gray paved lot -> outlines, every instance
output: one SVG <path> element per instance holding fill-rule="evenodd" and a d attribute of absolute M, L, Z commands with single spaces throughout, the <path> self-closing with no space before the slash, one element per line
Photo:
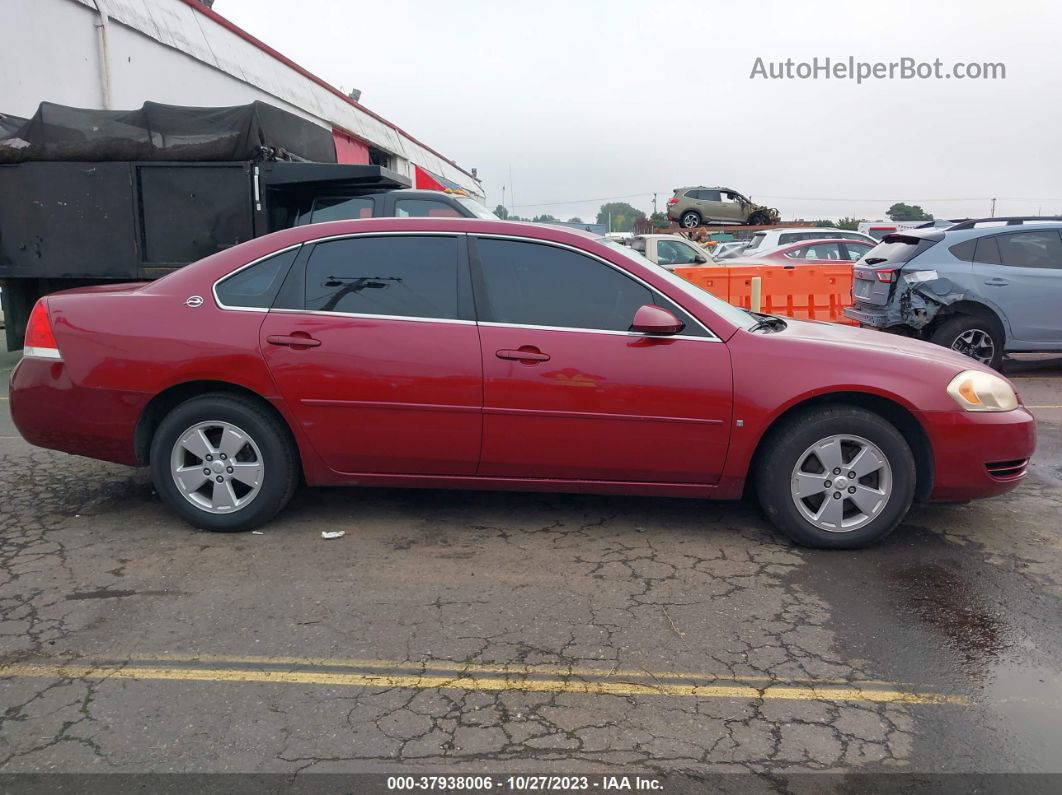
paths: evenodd
<path fill-rule="evenodd" d="M 1062 360 L 1021 363 L 1012 373 L 1040 422 L 1040 449 L 1028 481 L 1010 496 L 964 506 L 918 507 L 883 546 L 856 553 L 825 553 L 795 549 L 773 534 L 753 505 L 655 499 L 391 490 L 307 490 L 261 534 L 217 535 L 198 532 L 175 519 L 156 499 L 145 473 L 31 448 L 16 437 L 4 402 L 0 416 L 0 766 L 3 771 L 159 771 L 320 772 L 366 770 L 649 771 L 1062 771 Z M 321 540 L 325 529 L 347 530 L 339 540 Z"/>

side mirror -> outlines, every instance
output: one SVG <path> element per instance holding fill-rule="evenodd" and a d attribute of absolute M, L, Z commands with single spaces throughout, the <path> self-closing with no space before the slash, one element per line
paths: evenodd
<path fill-rule="evenodd" d="M 701 255 L 697 254 L 699 255 L 695 255 L 694 261 L 698 264 L 705 264 L 708 260 L 706 256 Z"/>
<path fill-rule="evenodd" d="M 654 305 L 643 305 L 636 311 L 630 331 L 647 334 L 672 335 L 681 332 L 684 327 L 684 323 L 668 310 Z"/>

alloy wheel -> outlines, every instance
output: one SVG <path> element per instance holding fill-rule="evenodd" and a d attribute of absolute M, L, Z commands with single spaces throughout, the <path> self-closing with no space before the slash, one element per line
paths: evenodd
<path fill-rule="evenodd" d="M 852 435 L 832 435 L 809 446 L 798 459 L 791 476 L 791 496 L 800 514 L 818 529 L 836 533 L 851 532 L 871 522 L 883 511 L 891 496 L 893 481 L 890 464 L 880 448 L 865 438 Z"/>
<path fill-rule="evenodd" d="M 958 335 L 952 344 L 951 348 L 984 364 L 991 364 L 995 354 L 995 346 L 991 335 L 986 331 L 977 328 L 967 330 Z"/>
<path fill-rule="evenodd" d="M 212 514 L 232 513 L 245 507 L 258 495 L 263 481 L 264 471 L 263 457 L 256 443 L 247 433 L 232 423 L 221 421 L 206 421 L 192 426 L 179 436 L 173 446 L 171 454 L 171 473 L 177 489 L 185 498 L 199 509 Z"/>

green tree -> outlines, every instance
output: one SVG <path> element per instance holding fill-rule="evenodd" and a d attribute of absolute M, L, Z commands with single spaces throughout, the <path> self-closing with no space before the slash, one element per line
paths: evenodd
<path fill-rule="evenodd" d="M 837 228 L 836 224 L 832 220 L 826 219 L 820 219 L 813 222 L 814 226 L 824 228 Z"/>
<path fill-rule="evenodd" d="M 892 221 L 933 221 L 933 216 L 925 212 L 920 206 L 907 204 L 902 202 L 896 202 L 888 209 L 887 214 Z"/>
<path fill-rule="evenodd" d="M 543 214 L 534 217 L 532 221 L 536 223 L 553 223 L 559 221 L 559 219 L 549 214 Z"/>
<path fill-rule="evenodd" d="M 611 232 L 633 232 L 635 220 L 646 220 L 646 214 L 625 202 L 610 202 L 602 205 L 597 215 L 596 223 L 609 225 L 611 216 Z"/>
<path fill-rule="evenodd" d="M 576 223 L 580 224 L 585 222 L 579 217 L 577 215 L 576 217 L 572 217 L 568 219 L 568 223 Z"/>
<path fill-rule="evenodd" d="M 670 221 L 665 213 L 659 212 L 655 212 L 649 217 L 649 221 L 653 228 L 666 228 L 670 226 Z"/>
<path fill-rule="evenodd" d="M 505 220 L 509 220 L 509 213 L 506 207 L 500 204 L 494 209 L 494 214 L 500 219 Z"/>
<path fill-rule="evenodd" d="M 836 224 L 837 228 L 844 230 L 853 231 L 858 230 L 859 220 L 853 217 L 841 217 Z"/>

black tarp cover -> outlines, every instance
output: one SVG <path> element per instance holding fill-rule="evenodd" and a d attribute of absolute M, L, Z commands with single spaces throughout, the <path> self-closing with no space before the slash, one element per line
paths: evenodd
<path fill-rule="evenodd" d="M 29 161 L 231 161 L 260 159 L 301 160 L 331 163 L 337 162 L 331 131 L 264 102 L 232 107 L 187 107 L 146 102 L 138 110 L 106 110 L 84 109 L 42 102 L 33 117 L 27 120 L 0 115 L 0 122 L 5 119 L 25 122 L 12 131 L 13 123 L 0 123 L 0 164 Z"/>

